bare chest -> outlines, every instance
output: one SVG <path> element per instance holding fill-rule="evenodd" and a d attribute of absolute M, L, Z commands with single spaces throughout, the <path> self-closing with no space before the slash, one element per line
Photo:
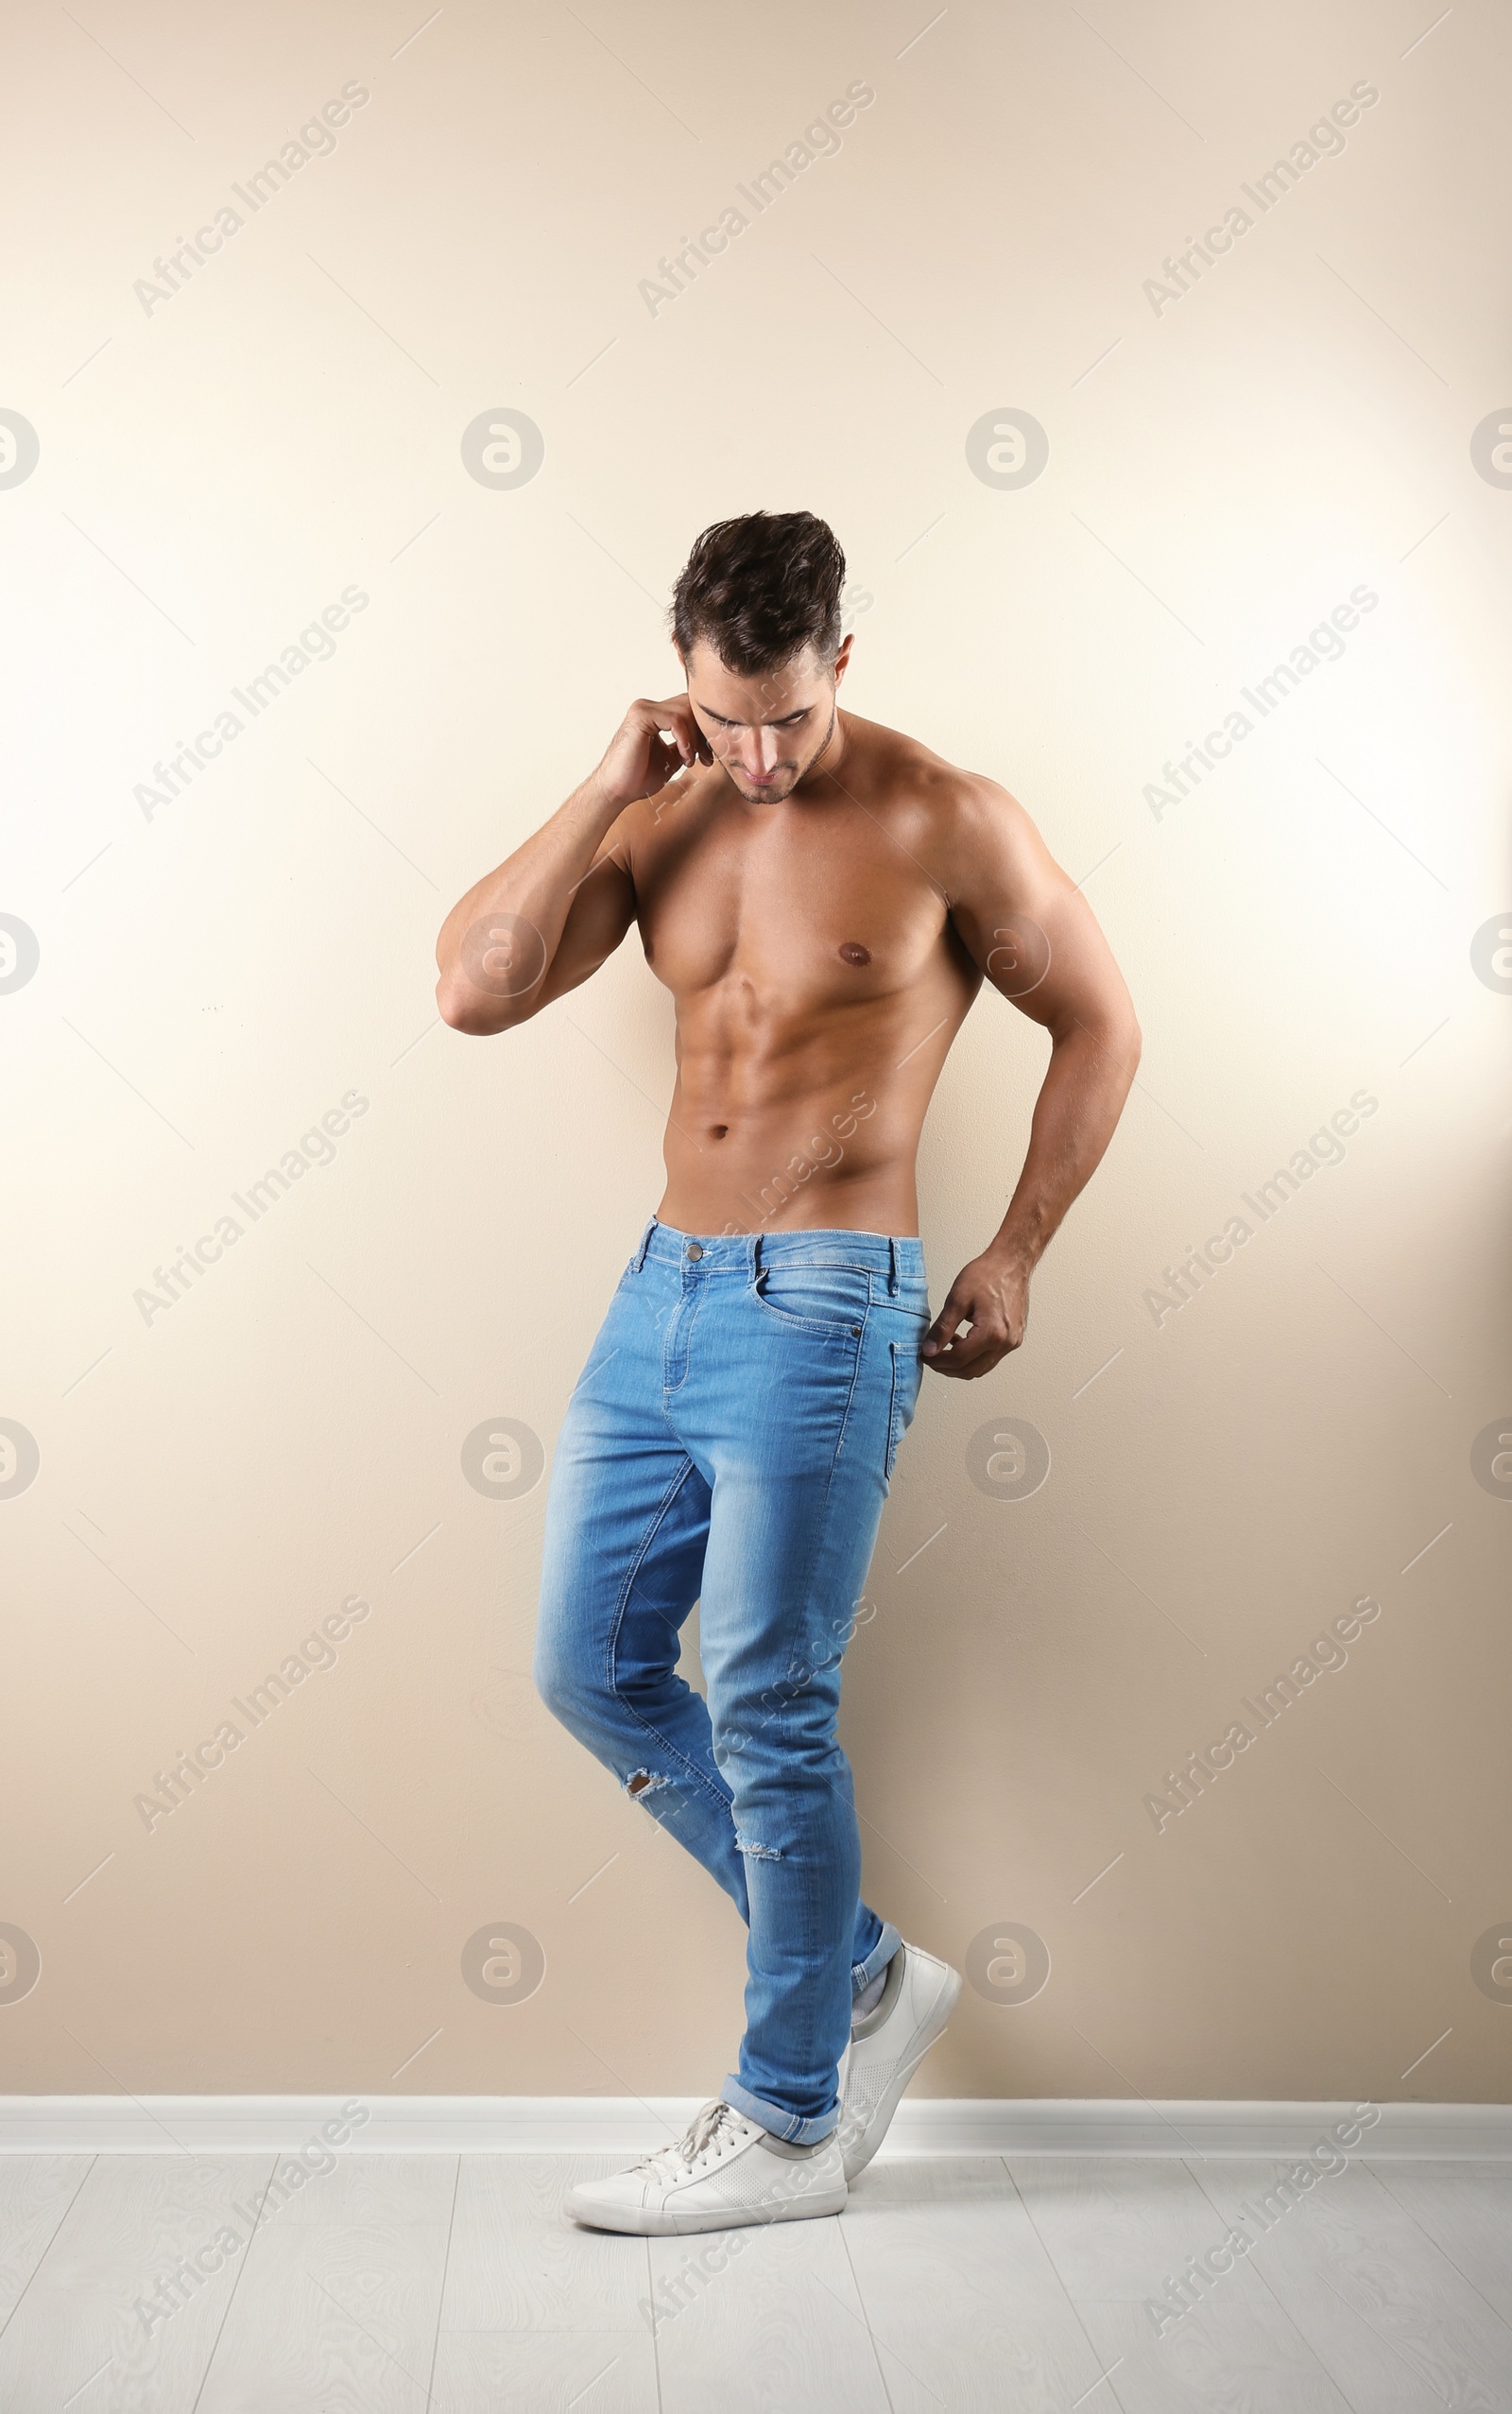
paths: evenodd
<path fill-rule="evenodd" d="M 643 945 L 651 969 L 680 1002 L 720 990 L 747 998 L 753 1010 L 802 1017 L 850 1001 L 883 998 L 914 985 L 942 955 L 947 908 L 936 886 L 882 825 L 853 805 L 843 814 L 800 809 L 762 819 L 712 811 L 701 824 L 674 835 L 636 873 Z"/>

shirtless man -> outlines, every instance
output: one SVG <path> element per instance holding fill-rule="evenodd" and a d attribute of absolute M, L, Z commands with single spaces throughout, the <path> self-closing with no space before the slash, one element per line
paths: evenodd
<path fill-rule="evenodd" d="M 851 1772 L 836 1738 L 841 1653 L 856 1619 L 888 1482 L 926 1364 L 946 1380 L 980 1379 L 1023 1340 L 1031 1270 L 1108 1145 L 1140 1056 L 1129 996 L 1091 912 L 1011 795 L 886 728 L 836 708 L 852 640 L 839 640 L 844 558 L 829 527 L 810 513 L 757 513 L 705 530 L 677 585 L 671 621 L 687 692 L 632 704 L 598 767 L 544 825 L 456 905 L 438 940 L 438 1007 L 451 1026 L 476 1035 L 512 1029 L 590 977 L 637 922 L 646 960 L 676 999 L 678 1072 L 664 1143 L 667 1185 L 634 1250 L 564 1417 L 548 1499 L 535 1680 L 546 1704 L 710 1871 L 748 1923 L 747 2023 L 738 2065 L 680 2141 L 571 2195 L 576 2218 L 610 2231 L 663 2234 L 838 2212 L 958 1993 L 961 1978 L 863 1902 Z M 947 1052 L 985 977 L 1050 1032 L 1051 1051 L 1021 1176 L 1002 1225 L 930 1318 L 914 1181 L 919 1130 Z M 677 1674 L 680 1628 L 697 1601 L 706 1701 Z"/>

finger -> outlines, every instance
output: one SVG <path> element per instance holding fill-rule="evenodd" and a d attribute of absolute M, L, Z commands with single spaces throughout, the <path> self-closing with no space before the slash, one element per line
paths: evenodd
<path fill-rule="evenodd" d="M 685 764 L 694 760 L 700 733 L 693 717 L 688 698 L 684 696 L 662 699 L 655 707 L 659 733 L 669 735 L 675 741 Z"/>
<path fill-rule="evenodd" d="M 984 1322 L 974 1326 L 970 1334 L 956 1341 L 950 1353 L 936 1363 L 940 1371 L 970 1378 L 989 1371 L 1006 1351 L 1007 1340 L 1005 1336 Z"/>
<path fill-rule="evenodd" d="M 685 716 L 679 714 L 677 699 L 639 699 L 633 704 L 627 717 L 627 729 L 633 729 L 644 745 L 647 768 L 660 771 L 659 785 L 663 784 L 674 764 L 685 766 L 694 758 L 685 726 Z"/>
<path fill-rule="evenodd" d="M 954 1341 L 957 1327 L 971 1318 L 971 1306 L 966 1301 L 957 1301 L 953 1294 L 948 1300 L 927 1334 L 921 1346 L 921 1353 L 927 1358 L 933 1358 Z"/>
<path fill-rule="evenodd" d="M 696 760 L 711 765 L 714 758 L 708 740 L 692 708 L 691 699 L 685 692 L 679 697 L 664 699 L 658 709 L 664 716 L 663 725 L 675 732 L 684 750 L 684 760 L 690 764 Z"/>
<path fill-rule="evenodd" d="M 688 717 L 691 734 L 698 759 L 707 765 L 712 765 L 715 759 L 711 740 L 692 708 L 690 699 Z"/>
<path fill-rule="evenodd" d="M 651 744 L 659 757 L 664 757 L 669 764 L 679 770 L 688 767 L 693 758 L 693 750 L 685 736 L 669 719 L 659 727 L 653 734 Z"/>
<path fill-rule="evenodd" d="M 940 1376 L 960 1378 L 966 1371 L 953 1360 L 949 1354 L 943 1354 L 924 1362 L 935 1372 Z"/>

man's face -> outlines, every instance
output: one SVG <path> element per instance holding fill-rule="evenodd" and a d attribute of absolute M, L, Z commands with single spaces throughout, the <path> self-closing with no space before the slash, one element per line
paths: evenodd
<path fill-rule="evenodd" d="M 829 743 L 834 727 L 835 693 L 849 658 L 851 639 L 846 637 L 832 666 L 809 647 L 774 670 L 747 676 L 730 670 L 707 643 L 696 641 L 684 664 L 693 711 L 715 755 L 740 794 L 749 802 L 778 802 L 789 796 Z"/>

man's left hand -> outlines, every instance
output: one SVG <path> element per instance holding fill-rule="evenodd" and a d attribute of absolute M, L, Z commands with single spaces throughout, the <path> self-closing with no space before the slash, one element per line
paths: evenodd
<path fill-rule="evenodd" d="M 1020 1261 L 984 1253 L 961 1270 L 920 1349 L 924 1364 L 944 1375 L 973 1379 L 988 1372 L 1022 1342 L 1027 1319 L 1029 1269 Z M 971 1329 L 958 1335 L 962 1323 Z"/>

